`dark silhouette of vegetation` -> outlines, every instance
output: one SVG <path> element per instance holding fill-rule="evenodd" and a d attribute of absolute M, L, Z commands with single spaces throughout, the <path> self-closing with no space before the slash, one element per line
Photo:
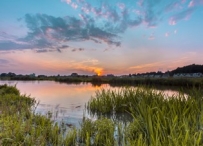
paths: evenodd
<path fill-rule="evenodd" d="M 203 65 L 197 65 L 193 64 L 191 65 L 186 66 L 182 67 L 178 67 L 177 69 L 171 71 L 170 74 L 172 75 L 180 73 L 202 73 L 203 75 Z"/>

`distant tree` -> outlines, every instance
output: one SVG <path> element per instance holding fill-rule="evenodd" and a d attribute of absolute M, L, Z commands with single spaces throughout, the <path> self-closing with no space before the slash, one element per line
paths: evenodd
<path fill-rule="evenodd" d="M 15 77 L 17 75 L 14 73 L 10 72 L 6 75 L 9 77 Z"/>
<path fill-rule="evenodd" d="M 6 77 L 7 75 L 7 73 L 1 73 L 1 77 Z"/>
<path fill-rule="evenodd" d="M 172 74 L 185 73 L 203 73 L 203 65 L 197 65 L 193 64 L 191 65 L 180 67 L 179 67 L 176 69 L 171 71 L 170 74 L 174 75 Z"/>

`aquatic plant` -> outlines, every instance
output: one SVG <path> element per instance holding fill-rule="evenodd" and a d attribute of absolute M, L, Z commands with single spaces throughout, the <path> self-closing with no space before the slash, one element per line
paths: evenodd
<path fill-rule="evenodd" d="M 87 145 L 106 146 L 114 146 L 115 141 L 114 136 L 115 126 L 114 122 L 110 119 L 104 118 L 102 118 L 95 121 L 93 121 L 89 119 L 84 119 L 81 125 L 81 127 L 79 131 L 79 138 L 80 143 L 84 143 Z"/>
<path fill-rule="evenodd" d="M 123 112 L 127 112 L 131 114 L 133 118 L 133 122 L 130 123 L 126 128 L 124 136 L 125 136 L 124 140 L 126 145 L 180 145 L 202 145 L 203 143 L 202 131 L 203 121 L 202 123 L 203 118 L 202 105 L 203 104 L 202 95 L 197 90 L 193 89 L 191 94 L 187 95 L 180 92 L 178 95 L 166 96 L 163 92 L 159 92 L 145 87 L 140 87 L 136 88 L 122 88 L 117 91 L 105 90 L 101 90 L 97 92 L 96 96 L 92 98 L 89 102 L 87 107 L 90 112 L 108 114 L 106 113 L 113 112 L 118 113 Z"/>

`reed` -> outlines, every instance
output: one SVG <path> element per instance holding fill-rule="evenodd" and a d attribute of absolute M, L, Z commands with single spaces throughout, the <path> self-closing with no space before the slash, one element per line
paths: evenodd
<path fill-rule="evenodd" d="M 87 109 L 88 108 L 90 112 L 102 113 L 105 114 L 111 112 L 119 113 L 123 112 L 127 112 L 131 114 L 133 118 L 133 122 L 130 123 L 126 128 L 124 136 L 125 136 L 125 145 L 150 145 L 155 146 L 162 145 L 203 145 L 202 128 L 203 124 L 202 119 L 203 121 L 202 103 L 203 105 L 202 95 L 197 90 L 193 89 L 190 95 L 186 95 L 180 92 L 178 95 L 166 96 L 163 92 L 159 92 L 149 88 L 145 87 L 139 87 L 137 88 L 122 88 L 117 91 L 103 90 L 97 92 L 96 96 L 91 99 L 88 103 Z"/>
<path fill-rule="evenodd" d="M 87 145 L 87 146 L 89 145 L 104 146 L 113 146 L 115 145 L 115 141 L 114 136 L 115 126 L 114 122 L 110 119 L 104 118 L 102 118 L 95 121 L 91 121 L 90 119 L 84 119 L 81 125 L 81 129 L 79 131 L 79 138 L 80 143 L 83 143 Z"/>

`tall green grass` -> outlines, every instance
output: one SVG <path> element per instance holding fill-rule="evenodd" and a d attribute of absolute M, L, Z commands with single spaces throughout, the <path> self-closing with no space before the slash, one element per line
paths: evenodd
<path fill-rule="evenodd" d="M 61 126 L 56 124 L 48 118 L 42 115 L 34 114 L 32 108 L 37 102 L 33 99 L 24 95 L 20 95 L 20 92 L 14 87 L 5 85 L 1 85 L 0 88 L 0 145 L 3 146 L 45 146 L 67 146 L 72 145 L 73 139 L 76 141 L 74 135 L 76 134 L 72 130 L 64 137 Z"/>
<path fill-rule="evenodd" d="M 112 113 L 119 113 L 126 112 L 131 114 L 133 118 L 133 122 L 130 122 L 126 129 L 124 133 L 125 138 L 124 143 L 127 145 L 150 145 L 154 146 L 163 145 L 203 145 L 203 139 L 202 135 L 203 125 L 203 121 L 202 102 L 203 104 L 202 95 L 198 93 L 194 88 L 190 95 L 186 95 L 180 92 L 178 95 L 166 96 L 163 92 L 159 92 L 145 87 L 140 87 L 136 88 L 123 88 L 117 91 L 106 90 L 102 90 L 97 92 L 95 97 L 90 100 L 87 107 L 91 112 L 96 113 L 101 113 L 105 114 Z"/>

